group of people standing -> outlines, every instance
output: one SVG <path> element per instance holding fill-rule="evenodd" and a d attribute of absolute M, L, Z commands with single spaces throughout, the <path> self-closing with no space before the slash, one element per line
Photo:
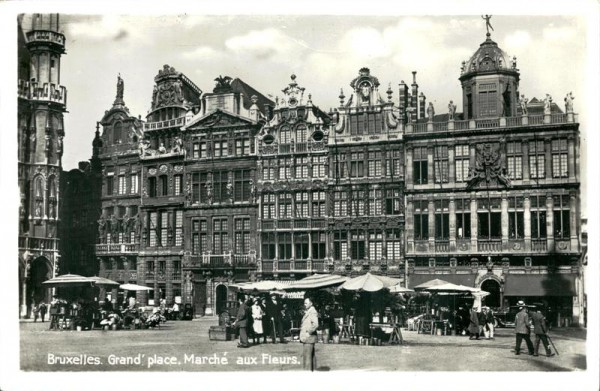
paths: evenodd
<path fill-rule="evenodd" d="M 480 312 L 478 312 L 478 309 L 475 305 L 471 310 L 469 318 L 469 324 L 468 328 L 469 334 L 469 339 L 474 339 L 479 340 L 481 336 L 486 338 L 484 339 L 494 339 L 494 316 L 492 310 L 488 307 L 483 306 Z"/>

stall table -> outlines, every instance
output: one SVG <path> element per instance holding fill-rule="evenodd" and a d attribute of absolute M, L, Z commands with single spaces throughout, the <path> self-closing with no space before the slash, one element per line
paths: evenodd
<path fill-rule="evenodd" d="M 404 342 L 401 330 L 401 325 L 397 323 L 392 324 L 386 323 L 371 323 L 370 325 L 371 335 L 371 339 L 373 339 L 373 331 L 376 329 L 382 329 L 386 334 L 390 334 L 390 337 L 388 341 L 389 344 L 403 344 Z M 391 330 L 391 332 L 385 332 Z"/>

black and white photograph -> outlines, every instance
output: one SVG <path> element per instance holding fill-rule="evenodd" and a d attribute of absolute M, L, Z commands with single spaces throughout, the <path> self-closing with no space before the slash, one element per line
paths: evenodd
<path fill-rule="evenodd" d="M 539 7 L 518 9 L 517 2 L 481 4 L 444 3 L 436 13 L 384 3 L 301 2 L 285 6 L 229 2 L 208 6 L 160 3 L 140 5 L 92 2 L 89 6 L 10 1 L 3 5 L 2 29 L 9 56 L 2 66 L 1 184 L 3 195 L 2 342 L 0 390 L 77 389 L 121 389 L 205 388 L 363 389 L 386 387 L 513 389 L 518 382 L 531 389 L 598 389 L 598 245 L 598 156 L 598 3 L 535 2 Z"/>

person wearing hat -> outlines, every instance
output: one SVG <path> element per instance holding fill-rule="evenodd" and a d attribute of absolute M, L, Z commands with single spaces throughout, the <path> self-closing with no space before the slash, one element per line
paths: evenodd
<path fill-rule="evenodd" d="M 302 320 L 299 338 L 303 345 L 303 369 L 313 371 L 317 368 L 316 363 L 315 345 L 317 341 L 317 330 L 319 325 L 318 314 L 313 305 L 312 299 L 306 296 L 304 303 L 305 311 Z"/>
<path fill-rule="evenodd" d="M 244 295 L 239 295 L 238 300 L 239 306 L 234 327 L 237 327 L 239 330 L 239 342 L 237 346 L 239 348 L 248 348 L 249 346 L 247 332 L 246 328 L 248 324 L 248 314 L 249 310 L 245 303 L 246 301 Z"/>
<path fill-rule="evenodd" d="M 534 356 L 538 356 L 540 340 L 543 342 L 546 352 L 547 358 L 555 355 L 551 352 L 547 336 L 547 330 L 548 330 L 545 318 L 538 307 L 537 310 L 532 313 L 531 317 L 534 329 L 535 336 L 534 351 Z"/>
<path fill-rule="evenodd" d="M 272 340 L 275 344 L 278 336 L 280 343 L 286 343 L 283 333 L 282 313 L 283 309 L 281 301 L 276 293 L 272 292 L 270 295 L 270 299 L 267 303 L 266 312 L 267 317 L 270 322 L 271 334 Z"/>
<path fill-rule="evenodd" d="M 260 299 L 256 296 L 253 301 L 253 304 L 251 308 L 253 321 L 252 326 L 253 324 L 253 339 L 255 344 L 258 342 L 260 345 L 260 340 L 263 334 L 263 324 L 262 320 L 264 313 L 260 305 Z"/>
<path fill-rule="evenodd" d="M 486 339 L 494 339 L 494 316 L 492 310 L 488 307 L 487 306 L 482 308 L 485 315 L 485 324 L 484 333 L 486 337 Z"/>
<path fill-rule="evenodd" d="M 470 320 L 468 328 L 469 334 L 469 339 L 471 340 L 475 338 L 475 339 L 479 340 L 480 338 L 479 331 L 480 333 L 479 322 L 479 315 L 477 312 L 477 306 L 476 308 L 475 306 L 471 309 L 469 321 Z"/>
<path fill-rule="evenodd" d="M 519 301 L 516 305 L 520 308 L 515 318 L 515 330 L 516 338 L 515 355 L 519 355 L 523 338 L 527 345 L 529 355 L 534 355 L 534 349 L 533 344 L 530 338 L 530 318 L 527 312 L 527 307 L 523 301 Z"/>

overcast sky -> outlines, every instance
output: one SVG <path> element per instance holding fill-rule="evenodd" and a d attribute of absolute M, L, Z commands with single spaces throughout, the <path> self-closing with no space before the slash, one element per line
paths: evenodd
<path fill-rule="evenodd" d="M 380 92 L 383 97 L 390 82 L 397 102 L 398 84 L 402 80 L 410 84 L 413 70 L 417 71 L 419 88 L 435 106 L 438 113 L 444 112 L 451 98 L 461 108 L 461 88 L 458 80 L 461 62 L 468 59 L 485 39 L 485 22 L 480 15 L 464 16 L 286 16 L 110 15 L 77 15 L 61 14 L 61 28 L 66 36 L 67 54 L 62 57 L 61 83 L 68 88 L 68 112 L 65 116 L 66 137 L 63 167 L 69 169 L 77 166 L 78 161 L 89 159 L 96 121 L 100 120 L 115 98 L 117 76 L 119 72 L 125 83 L 124 99 L 132 115 L 145 117 L 149 109 L 155 75 L 164 64 L 169 64 L 185 74 L 205 92 L 211 92 L 219 75 L 238 77 L 266 95 L 278 96 L 289 82 L 292 73 L 297 75 L 297 80 L 312 96 L 314 104 L 325 110 L 338 106 L 340 87 L 348 96 L 351 90 L 349 84 L 361 67 L 368 67 L 381 83 Z M 521 75 L 520 92 L 529 98 L 550 95 L 562 107 L 565 94 L 573 90 L 576 113 L 584 99 L 587 33 L 585 19 L 577 16 L 497 16 L 492 17 L 492 38 L 510 57 L 516 56 Z M 587 114 L 582 110 L 580 119 L 584 124 Z"/>

